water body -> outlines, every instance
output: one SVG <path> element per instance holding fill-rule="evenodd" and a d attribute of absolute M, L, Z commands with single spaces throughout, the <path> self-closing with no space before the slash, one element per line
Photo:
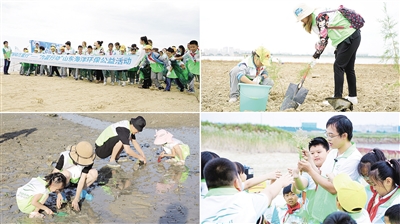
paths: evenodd
<path fill-rule="evenodd" d="M 70 203 L 58 210 L 55 208 L 56 194 L 51 194 L 45 205 L 63 215 L 45 219 L 44 223 L 173 223 L 199 223 L 199 128 L 181 127 L 167 129 L 177 138 L 190 146 L 191 152 L 187 158 L 185 166 L 176 166 L 163 161 L 158 164 L 157 157 L 158 147 L 153 144 L 155 129 L 146 128 L 136 135 L 138 142 L 142 147 L 147 159 L 147 165 L 139 165 L 136 160 L 130 157 L 127 162 L 121 162 L 121 168 L 112 169 L 106 166 L 108 159 L 95 158 L 94 167 L 99 173 L 98 179 L 88 190 L 93 196 L 93 201 L 82 200 L 81 212 L 77 212 L 71 209 Z M 63 119 L 98 130 L 102 130 L 112 123 L 96 119 L 68 113 L 70 114 L 59 114 Z M 65 189 L 68 200 L 73 198 L 76 191 L 76 186 Z M 23 223 L 35 221 L 25 217 L 18 222 Z"/>
<path fill-rule="evenodd" d="M 286 55 L 277 55 L 273 56 L 273 61 L 276 62 L 280 61 L 284 63 L 288 62 L 301 63 L 309 63 L 311 60 L 311 56 Z M 243 59 L 245 57 L 241 56 L 202 56 L 201 59 L 204 60 L 213 60 L 234 61 L 239 61 Z M 378 57 L 364 57 L 358 56 L 356 59 L 356 64 L 383 64 L 385 63 L 379 61 L 382 60 Z M 333 64 L 335 59 L 334 56 L 332 56 L 322 55 L 320 59 L 317 60 L 317 63 L 331 63 Z"/>

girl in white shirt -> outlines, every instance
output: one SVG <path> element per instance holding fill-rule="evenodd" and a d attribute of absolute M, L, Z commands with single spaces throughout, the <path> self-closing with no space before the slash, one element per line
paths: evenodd
<path fill-rule="evenodd" d="M 188 155 L 190 155 L 190 149 L 188 145 L 177 139 L 173 138 L 173 135 L 167 131 L 163 129 L 157 131 L 155 136 L 156 138 L 154 142 L 155 145 L 162 145 L 164 150 L 160 155 L 161 158 L 166 157 L 172 157 L 167 161 L 172 162 L 176 162 L 176 165 L 183 165 L 185 164 L 185 160 Z"/>

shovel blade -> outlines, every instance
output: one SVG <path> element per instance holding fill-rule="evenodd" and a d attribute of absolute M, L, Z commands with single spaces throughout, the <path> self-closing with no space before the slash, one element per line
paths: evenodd
<path fill-rule="evenodd" d="M 336 111 L 340 111 L 345 112 L 348 108 L 351 112 L 353 109 L 353 103 L 346 99 L 342 98 L 332 97 L 328 97 L 330 98 L 325 98 L 329 103 Z"/>
<path fill-rule="evenodd" d="M 299 89 L 297 84 L 290 83 L 288 88 L 285 94 L 285 97 L 283 102 L 280 108 L 281 111 L 291 108 L 297 109 L 297 108 L 300 104 L 304 103 L 307 93 L 308 95 L 308 90 L 302 87 Z"/>

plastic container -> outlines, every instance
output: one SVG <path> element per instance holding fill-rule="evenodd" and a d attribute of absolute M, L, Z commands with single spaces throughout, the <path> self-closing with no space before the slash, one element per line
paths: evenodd
<path fill-rule="evenodd" d="M 240 91 L 240 111 L 265 111 L 267 107 L 268 98 L 269 96 L 269 92 L 271 88 L 271 86 L 265 85 L 258 85 L 239 83 Z"/>

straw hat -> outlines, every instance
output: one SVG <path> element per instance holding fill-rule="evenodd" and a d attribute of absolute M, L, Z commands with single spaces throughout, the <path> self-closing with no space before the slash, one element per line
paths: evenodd
<path fill-rule="evenodd" d="M 356 212 L 360 212 L 365 205 L 367 201 L 367 195 L 365 189 L 363 185 L 351 179 L 348 174 L 342 173 L 334 177 L 333 184 L 337 192 L 338 201 L 343 209 L 350 213 Z"/>
<path fill-rule="evenodd" d="M 257 48 L 255 52 L 259 57 L 261 62 L 264 66 L 270 66 L 270 51 L 265 48 L 261 46 Z"/>
<path fill-rule="evenodd" d="M 74 145 L 70 148 L 70 152 L 69 154 L 72 160 L 78 164 L 81 165 L 86 166 L 92 164 L 93 164 L 94 160 L 96 156 L 93 150 L 92 146 L 89 142 L 85 141 L 82 141 L 75 145 Z"/>
<path fill-rule="evenodd" d="M 150 45 L 146 45 L 145 44 L 144 49 L 152 49 L 152 46 Z"/>
<path fill-rule="evenodd" d="M 156 133 L 154 143 L 156 145 L 162 145 L 166 143 L 171 142 L 172 140 L 173 135 L 167 131 L 163 129 L 156 131 Z"/>
<path fill-rule="evenodd" d="M 300 3 L 293 11 L 296 18 L 297 18 L 297 22 L 298 22 L 305 18 L 315 11 L 315 8 L 312 8 L 307 5 L 303 3 Z"/>

